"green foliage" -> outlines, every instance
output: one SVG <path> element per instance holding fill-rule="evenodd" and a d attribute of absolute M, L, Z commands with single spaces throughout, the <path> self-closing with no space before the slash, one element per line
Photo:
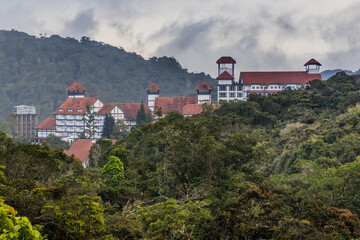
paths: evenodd
<path fill-rule="evenodd" d="M 109 179 L 106 183 L 110 186 L 116 186 L 120 183 L 123 178 L 124 180 L 124 168 L 123 164 L 118 157 L 113 156 L 109 156 L 109 158 L 107 162 L 103 168 L 102 167 L 101 173 L 106 175 L 110 178 Z"/>
<path fill-rule="evenodd" d="M 0 239 L 24 239 L 39 240 L 44 239 L 38 231 L 34 229 L 27 217 L 16 217 L 16 211 L 11 206 L 5 205 L 0 197 Z"/>
<path fill-rule="evenodd" d="M 104 121 L 103 132 L 102 136 L 103 138 L 107 138 L 109 139 L 112 134 L 114 128 L 115 122 L 114 118 L 111 115 L 107 114 L 106 113 Z"/>
<path fill-rule="evenodd" d="M 127 52 L 123 49 L 115 47 L 89 39 L 84 41 L 79 41 L 72 38 L 62 38 L 56 35 L 39 38 L 15 31 L 0 31 L 0 68 L 2 72 L 0 95 L 0 114 L 0 119 L 4 119 L 6 113 L 11 112 L 13 106 L 26 103 L 37 107 L 40 121 L 51 115 L 66 97 L 64 90 L 76 80 L 88 89 L 88 96 L 98 97 L 105 102 L 138 102 L 147 98 L 145 88 L 154 81 L 161 83 L 162 93 L 167 96 L 184 96 L 191 92 L 204 80 L 214 87 L 215 83 L 210 76 L 203 73 L 188 73 L 173 57 L 156 57 L 146 60 L 134 53 Z"/>
<path fill-rule="evenodd" d="M 84 138 L 83 137 L 92 139 L 95 135 L 95 129 L 94 125 L 95 117 L 96 114 L 94 110 L 91 106 L 87 104 L 86 107 L 86 113 L 84 114 L 85 128 L 83 134 L 81 134 L 80 138 Z"/>
<path fill-rule="evenodd" d="M 47 234 L 50 239 L 97 239 L 104 235 L 105 226 L 104 225 L 104 220 L 102 214 L 103 210 L 100 204 L 100 198 L 84 195 L 76 197 L 65 198 L 60 202 L 51 204 L 51 203 L 43 208 L 41 217 L 45 223 L 43 231 Z"/>
<path fill-rule="evenodd" d="M 70 144 L 68 142 L 64 141 L 59 137 L 56 136 L 52 134 L 51 134 L 46 137 L 46 141 L 49 145 L 50 143 L 51 148 L 62 148 L 68 150 L 70 148 Z"/>
<path fill-rule="evenodd" d="M 204 201 L 200 202 L 199 201 L 195 202 L 190 201 L 185 203 L 178 203 L 174 200 L 167 200 L 167 201 L 149 206 L 140 207 L 135 210 L 135 218 L 137 219 L 141 226 L 144 238 L 149 239 L 201 239 L 205 233 L 205 228 L 212 218 L 209 209 L 206 207 L 210 204 Z"/>
<path fill-rule="evenodd" d="M 125 124 L 122 120 L 118 120 L 115 124 L 112 132 L 110 138 L 112 139 L 116 139 L 118 140 L 124 138 L 128 133 L 127 128 Z"/>
<path fill-rule="evenodd" d="M 142 101 L 140 108 L 137 113 L 136 120 L 136 126 L 139 127 L 143 124 L 152 122 L 152 117 L 150 112 L 146 112 L 144 106 L 143 102 Z"/>

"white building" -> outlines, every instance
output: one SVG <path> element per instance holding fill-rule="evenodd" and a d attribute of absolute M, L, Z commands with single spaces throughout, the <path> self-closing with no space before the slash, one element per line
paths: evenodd
<path fill-rule="evenodd" d="M 104 120 L 106 114 L 110 114 L 115 120 L 123 120 L 128 129 L 136 125 L 136 119 L 137 113 L 141 107 L 141 103 L 117 103 L 105 104 L 98 98 L 93 98 L 85 97 L 86 88 L 76 82 L 66 89 L 68 97 L 54 113 L 55 118 L 48 118 L 43 121 L 36 127 L 38 138 L 46 138 L 48 135 L 53 134 L 71 142 L 84 132 L 86 119 L 85 113 L 87 112 L 87 106 L 89 106 L 92 113 L 95 113 L 93 126 L 94 134 L 93 138 L 96 139 L 101 138 L 103 131 Z M 144 103 L 145 112 L 151 112 L 148 106 Z"/>
<path fill-rule="evenodd" d="M 305 65 L 305 71 L 280 71 L 258 72 L 241 72 L 240 75 L 239 81 L 234 81 L 234 65 L 236 62 L 232 57 L 222 57 L 217 60 L 218 68 L 217 87 L 218 101 L 244 101 L 248 98 L 249 94 L 256 94 L 267 95 L 281 91 L 287 88 L 293 89 L 299 89 L 314 79 L 318 79 L 322 80 L 320 72 L 320 68 L 321 64 L 314 59 L 309 60 Z"/>

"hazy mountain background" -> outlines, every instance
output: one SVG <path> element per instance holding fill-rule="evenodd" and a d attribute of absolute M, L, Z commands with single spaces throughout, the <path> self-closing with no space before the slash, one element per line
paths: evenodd
<path fill-rule="evenodd" d="M 37 37 L 13 30 L 9 31 L 2 30 L 0 34 L 0 103 L 0 120 L 4 118 L 13 106 L 24 104 L 36 106 L 39 114 L 39 120 L 52 116 L 53 111 L 66 99 L 65 88 L 77 81 L 88 89 L 86 96 L 98 97 L 106 103 L 115 102 L 146 102 L 146 87 L 154 82 L 160 86 L 162 96 L 180 96 L 195 95 L 195 88 L 203 81 L 207 81 L 213 88 L 217 85 L 215 81 L 209 74 L 201 73 L 189 73 L 187 69 L 184 69 L 174 57 L 154 57 L 147 60 L 135 53 L 126 52 L 124 49 L 115 47 L 83 37 L 80 41 L 73 38 L 65 38 L 55 35 L 48 37 Z M 324 80 L 343 70 L 338 69 L 321 72 Z M 359 74 L 360 72 L 345 71 L 348 75 Z M 213 61 L 216 69 L 215 59 L 209 59 L 205 61 Z"/>
<path fill-rule="evenodd" d="M 355 72 L 348 70 L 339 69 L 336 69 L 332 70 L 326 70 L 321 72 L 322 79 L 325 80 L 326 80 L 333 76 L 337 73 L 340 72 L 344 72 L 348 75 L 359 75 L 360 73 L 360 68 L 359 70 Z"/>
<path fill-rule="evenodd" d="M 85 96 L 98 97 L 106 103 L 115 102 L 146 102 L 146 87 L 154 82 L 162 89 L 160 95 L 165 96 L 183 96 L 196 94 L 195 88 L 204 80 L 214 87 L 216 82 L 210 76 L 203 73 L 190 73 L 180 65 L 178 61 L 172 57 L 151 58 L 146 60 L 135 53 L 130 53 L 118 48 L 99 42 L 93 41 L 84 36 L 80 41 L 72 38 L 64 38 L 54 35 L 48 38 L 31 36 L 25 33 L 13 31 L 0 31 L 0 103 L 0 119 L 4 118 L 13 106 L 23 104 L 36 106 L 39 113 L 39 120 L 52 116 L 53 111 L 66 99 L 65 88 L 76 81 L 82 84 L 88 90 Z M 214 59 L 214 68 L 216 64 Z"/>

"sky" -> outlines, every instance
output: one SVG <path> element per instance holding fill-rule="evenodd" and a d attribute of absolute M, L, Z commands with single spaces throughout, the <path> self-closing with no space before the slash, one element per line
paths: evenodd
<path fill-rule="evenodd" d="M 360 67 L 360 0 L 236 0 L 89 0 L 0 0 L 0 29 L 7 30 L 13 29 L 37 36 L 46 36 L 57 35 L 79 39 L 83 36 L 134 52 L 145 58 L 167 56 L 176 58 L 182 66 L 192 72 L 205 72 L 216 78 L 217 70 L 216 60 L 222 56 L 232 56 L 237 62 L 235 69 L 236 75 L 241 71 L 298 70 L 303 70 L 303 64 L 313 57 L 323 65 L 322 70 L 339 68 L 357 71 Z"/>

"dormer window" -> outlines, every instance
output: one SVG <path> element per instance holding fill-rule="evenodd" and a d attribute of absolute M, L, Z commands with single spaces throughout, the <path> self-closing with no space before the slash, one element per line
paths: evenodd
<path fill-rule="evenodd" d="M 73 112 L 73 110 L 71 109 L 66 110 L 69 112 Z"/>
<path fill-rule="evenodd" d="M 63 109 L 59 109 L 59 112 L 64 112 L 64 110 Z"/>
<path fill-rule="evenodd" d="M 82 112 L 82 109 L 77 109 L 77 112 Z"/>

